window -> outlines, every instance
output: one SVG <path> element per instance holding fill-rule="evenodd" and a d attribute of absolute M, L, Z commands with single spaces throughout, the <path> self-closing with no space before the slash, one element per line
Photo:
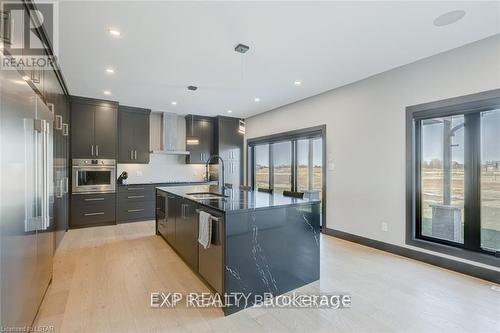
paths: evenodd
<path fill-rule="evenodd" d="M 481 191 L 480 195 L 481 199 L 481 247 L 493 251 L 500 251 L 500 110 L 494 110 L 481 113 L 481 181 L 480 185 Z"/>
<path fill-rule="evenodd" d="M 257 138 L 248 139 L 247 143 L 248 147 L 247 156 L 248 160 L 247 169 L 247 180 L 254 190 L 261 188 L 272 189 L 274 193 L 281 194 L 284 190 L 303 192 L 307 198 L 318 199 L 323 201 L 325 196 L 324 165 L 325 147 L 323 143 L 326 131 L 326 126 L 325 125 Z M 322 204 L 321 222 L 325 221 L 326 207 Z"/>
<path fill-rule="evenodd" d="M 463 213 L 464 209 L 464 115 L 450 117 L 436 118 L 423 120 L 421 124 L 422 129 L 421 142 L 422 140 L 421 161 L 420 165 L 421 171 L 421 236 L 437 238 L 459 243 L 463 243 L 464 223 Z"/>
<path fill-rule="evenodd" d="M 303 139 L 301 140 L 297 140 L 297 191 L 303 191 L 308 190 L 310 182 L 312 169 L 309 163 L 310 145 L 311 140 L 307 139 Z"/>
<path fill-rule="evenodd" d="M 270 177 L 269 152 L 270 152 L 269 147 L 269 143 L 264 145 L 259 145 L 255 146 L 254 150 L 255 158 L 254 156 L 255 162 L 255 171 L 254 175 L 255 183 L 255 188 L 269 188 Z"/>
<path fill-rule="evenodd" d="M 407 156 L 412 159 L 407 165 L 407 185 L 411 191 L 407 192 L 408 208 L 407 243 L 437 251 L 487 263 L 498 265 L 498 258 L 493 257 L 500 255 L 500 91 L 494 91 L 419 105 L 407 108 L 407 123 L 408 139 Z M 494 255 L 485 257 L 484 253 Z"/>
<path fill-rule="evenodd" d="M 292 185 L 292 141 L 283 141 L 285 142 L 272 143 L 273 167 L 273 188 L 277 193 L 281 193 L 285 190 L 291 191 L 293 186 Z"/>

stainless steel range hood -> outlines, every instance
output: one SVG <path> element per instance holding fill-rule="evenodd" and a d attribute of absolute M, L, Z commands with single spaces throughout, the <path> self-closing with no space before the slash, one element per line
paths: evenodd
<path fill-rule="evenodd" d="M 152 149 L 151 153 L 156 154 L 184 155 L 188 155 L 190 152 L 185 150 L 185 124 L 183 127 L 182 124 L 185 121 L 183 117 L 179 117 L 177 114 L 164 112 L 158 113 L 153 112 L 151 115 L 151 145 Z"/>

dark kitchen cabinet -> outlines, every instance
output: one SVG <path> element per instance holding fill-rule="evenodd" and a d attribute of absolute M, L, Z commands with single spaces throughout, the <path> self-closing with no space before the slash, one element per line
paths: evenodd
<path fill-rule="evenodd" d="M 175 195 L 169 194 L 163 191 L 156 191 L 156 213 L 157 233 L 161 234 L 164 239 L 170 244 L 170 246 L 177 250 L 177 246 L 175 234 L 176 226 L 176 219 L 180 218 L 179 216 L 181 204 L 180 201 L 181 199 Z"/>
<path fill-rule="evenodd" d="M 197 138 L 199 142 L 197 145 L 186 145 L 186 149 L 191 153 L 186 156 L 186 163 L 193 164 L 204 164 L 213 153 L 214 151 L 214 125 L 213 118 L 207 117 L 187 115 L 186 118 L 186 137 L 188 138 L 193 136 Z"/>
<path fill-rule="evenodd" d="M 118 223 L 123 223 L 147 220 L 155 217 L 154 206 L 155 205 L 154 198 L 155 188 L 154 190 L 154 185 L 131 185 L 129 186 L 119 186 L 118 189 L 117 204 L 116 211 Z"/>
<path fill-rule="evenodd" d="M 176 243 L 176 239 L 175 235 L 176 229 L 176 220 L 179 216 L 180 212 L 180 198 L 170 194 L 165 194 L 167 195 L 166 212 L 166 221 L 165 236 L 167 240 L 171 245 L 175 247 Z"/>
<path fill-rule="evenodd" d="M 237 118 L 219 116 L 215 118 L 215 138 L 214 153 L 220 155 L 223 159 L 225 163 L 225 180 L 226 184 L 231 184 L 233 188 L 238 188 L 243 182 L 243 135 L 239 131 L 239 124 L 240 120 Z"/>
<path fill-rule="evenodd" d="M 149 163 L 150 155 L 150 148 L 149 144 L 150 140 L 150 114 L 151 110 L 124 106 L 119 106 L 118 123 L 118 163 L 134 163 L 145 164 Z"/>
<path fill-rule="evenodd" d="M 161 191 L 156 191 L 156 212 L 157 232 L 161 234 L 167 241 L 194 271 L 198 271 L 198 204 L 189 200 Z"/>
<path fill-rule="evenodd" d="M 198 213 L 196 212 L 198 205 L 190 200 L 184 199 L 180 199 L 180 212 L 177 218 L 176 216 L 175 231 L 175 246 L 180 255 L 193 270 L 198 271 Z"/>
<path fill-rule="evenodd" d="M 105 194 L 77 194 L 71 196 L 71 214 L 70 227 L 75 228 L 93 226 L 112 224 L 115 224 L 115 215 L 116 195 L 113 193 L 109 193 Z"/>
<path fill-rule="evenodd" d="M 115 102 L 79 97 L 71 97 L 71 154 L 72 158 L 88 158 L 111 159 L 116 159 L 117 133 L 117 103 Z"/>

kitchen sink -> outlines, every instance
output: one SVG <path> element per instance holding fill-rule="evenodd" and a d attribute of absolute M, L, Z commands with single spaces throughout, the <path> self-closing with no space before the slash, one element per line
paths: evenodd
<path fill-rule="evenodd" d="M 188 193 L 186 194 L 196 199 L 223 199 L 228 198 L 228 196 L 217 193 L 211 192 L 195 192 L 191 193 Z"/>

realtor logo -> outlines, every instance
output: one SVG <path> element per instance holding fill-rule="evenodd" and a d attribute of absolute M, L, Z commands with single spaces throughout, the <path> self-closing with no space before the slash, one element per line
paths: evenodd
<path fill-rule="evenodd" d="M 0 24 L 1 42 L 0 48 L 2 53 L 1 69 L 15 69 L 30 70 L 51 69 L 51 64 L 55 61 L 58 50 L 58 26 L 57 22 L 58 10 L 58 6 L 56 2 L 52 1 L 37 1 L 35 5 L 18 1 L 3 1 L 0 9 L 1 25 Z"/>

